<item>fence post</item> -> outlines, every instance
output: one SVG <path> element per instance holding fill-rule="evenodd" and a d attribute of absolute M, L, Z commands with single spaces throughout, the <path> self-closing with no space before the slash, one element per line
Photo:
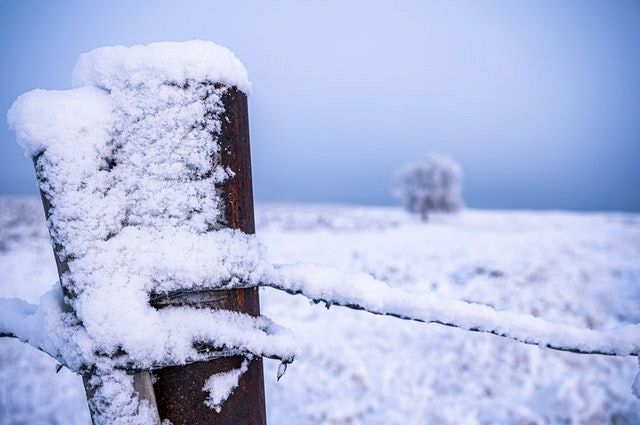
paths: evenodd
<path fill-rule="evenodd" d="M 228 371 L 240 367 L 243 360 L 239 355 L 201 363 L 169 367 L 154 371 L 156 378 L 154 385 L 160 418 L 169 420 L 175 425 L 221 424 L 266 425 L 266 419 L 262 358 L 257 357 L 250 361 L 247 371 L 240 378 L 239 386 L 224 403 L 219 413 L 205 406 L 206 393 L 202 390 L 205 380 L 213 374 Z M 231 169 L 235 174 L 219 187 L 224 207 L 225 226 L 251 234 L 255 232 L 247 101 L 246 94 L 231 87 L 222 97 L 225 112 L 221 120 L 222 126 L 218 141 L 220 148 L 220 165 Z M 178 300 L 180 305 L 231 310 L 257 316 L 260 312 L 258 288 L 218 291 L 203 291 Z"/>
<path fill-rule="evenodd" d="M 244 357 L 234 356 L 210 361 L 170 367 L 153 371 L 156 379 L 154 384 L 149 371 L 135 374 L 134 385 L 139 397 L 158 407 L 159 419 L 169 419 L 173 425 L 200 425 L 205 424 L 228 425 L 234 424 L 255 425 L 266 425 L 266 418 L 262 359 L 257 357 L 250 361 L 247 371 L 240 378 L 239 386 L 224 403 L 219 413 L 205 406 L 206 393 L 202 390 L 204 383 L 211 375 L 240 367 Z M 221 118 L 221 133 L 218 138 L 220 149 L 220 165 L 231 169 L 235 174 L 219 187 L 224 209 L 224 226 L 251 234 L 255 233 L 247 101 L 246 95 L 235 88 L 229 88 L 221 99 L 226 113 Z M 220 291 L 202 291 L 179 299 L 179 305 L 206 308 L 232 310 L 256 316 L 260 314 L 258 288 L 248 288 Z M 60 259 L 61 246 L 54 246 L 54 253 L 60 279 L 68 269 L 67 263 Z M 41 191 L 45 215 L 49 218 L 51 204 Z M 90 377 L 84 377 L 85 388 L 89 400 L 94 390 L 88 383 Z M 166 301 L 163 306 L 172 305 Z M 39 158 L 34 158 L 35 164 Z"/>

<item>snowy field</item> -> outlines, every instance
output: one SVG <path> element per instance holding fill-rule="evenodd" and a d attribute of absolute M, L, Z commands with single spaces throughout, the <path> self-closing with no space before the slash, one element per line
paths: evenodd
<path fill-rule="evenodd" d="M 262 291 L 263 313 L 294 331 L 303 350 L 282 379 L 276 383 L 277 362 L 266 361 L 265 376 L 269 422 L 278 424 L 640 424 L 640 403 L 629 390 L 637 369 L 637 360 L 552 352 L 487 335 L 472 334 L 445 327 L 403 321 L 335 307 L 329 309 L 267 288 Z M 640 215 L 543 212 L 467 211 L 456 215 L 435 217 L 425 225 L 398 209 L 284 204 L 258 205 L 256 213 L 258 233 L 275 262 L 309 261 L 353 271 L 364 271 L 394 286 L 417 292 L 435 292 L 444 297 L 462 299 L 541 317 L 551 321 L 598 329 L 640 321 Z M 65 370 L 55 373 L 55 364 L 46 355 L 12 340 L 1 340 L 0 345 L 0 424 L 89 424 L 89 418 L 80 378 Z M 56 281 L 56 271 L 39 199 L 0 198 L 0 297 L 18 296 L 33 302 Z"/>

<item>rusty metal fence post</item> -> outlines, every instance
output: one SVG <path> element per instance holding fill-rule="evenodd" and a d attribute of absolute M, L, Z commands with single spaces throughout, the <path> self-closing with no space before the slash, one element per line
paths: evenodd
<path fill-rule="evenodd" d="M 261 357 L 256 357 L 251 360 L 245 373 L 241 376 L 238 387 L 224 403 L 219 413 L 205 406 L 206 394 L 203 390 L 204 383 L 211 375 L 239 368 L 244 358 L 238 355 L 210 361 L 170 367 L 153 371 L 156 378 L 152 388 L 149 372 L 138 373 L 134 380 L 139 396 L 157 406 L 160 418 L 170 420 L 173 425 L 266 425 L 266 419 L 263 368 Z M 224 209 L 224 223 L 226 227 L 240 230 L 249 234 L 255 233 L 249 133 L 247 98 L 245 94 L 234 87 L 228 89 L 222 97 L 225 114 L 221 120 L 222 127 L 218 140 L 220 148 L 220 165 L 230 168 L 235 174 L 218 188 L 220 192 Z M 176 305 L 231 310 L 256 316 L 260 314 L 259 296 L 257 288 L 217 291 L 204 291 L 193 293 L 176 301 Z M 67 264 L 60 259 L 61 246 L 54 246 L 54 253 L 60 277 L 68 270 Z M 43 205 L 48 219 L 51 206 L 46 196 L 42 194 Z M 92 391 L 85 376 L 85 387 L 89 398 Z M 33 159 L 37 169 L 37 158 Z M 170 301 L 163 306 L 171 305 Z"/>

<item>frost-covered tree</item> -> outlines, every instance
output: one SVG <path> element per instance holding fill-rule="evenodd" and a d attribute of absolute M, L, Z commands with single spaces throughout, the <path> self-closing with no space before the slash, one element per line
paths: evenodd
<path fill-rule="evenodd" d="M 406 166 L 397 172 L 394 183 L 393 193 L 408 211 L 420 214 L 421 218 L 426 221 L 430 212 L 452 212 L 460 209 L 463 205 L 461 197 L 461 187 L 462 175 L 460 166 L 453 160 L 447 156 L 430 154 L 424 156 L 417 161 Z"/>

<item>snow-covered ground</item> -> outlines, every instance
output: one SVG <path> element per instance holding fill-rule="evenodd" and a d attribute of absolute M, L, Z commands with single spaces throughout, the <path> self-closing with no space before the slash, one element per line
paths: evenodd
<path fill-rule="evenodd" d="M 630 387 L 638 367 L 636 359 L 578 355 L 544 350 L 491 336 L 371 315 L 342 308 L 312 305 L 300 296 L 291 296 L 266 288 L 262 293 L 263 313 L 294 331 L 303 350 L 282 379 L 276 382 L 277 362 L 266 361 L 265 379 L 270 424 L 636 424 L 640 423 L 640 401 L 633 397 Z M 258 233 L 275 262 L 310 261 L 352 271 L 364 271 L 389 284 L 416 292 L 433 291 L 444 297 L 484 303 L 499 309 L 531 314 L 556 322 L 598 329 L 640 321 L 640 215 L 486 211 L 470 210 L 456 215 L 435 216 L 425 225 L 398 209 L 386 208 L 280 204 L 258 205 L 256 213 Z M 13 340 L 0 340 L 0 424 L 89 424 L 88 412 L 80 379 L 64 369 L 56 375 L 54 362 L 45 355 Z M 39 199 L 0 198 L 0 297 L 20 296 L 32 302 L 56 280 L 56 272 Z"/>

